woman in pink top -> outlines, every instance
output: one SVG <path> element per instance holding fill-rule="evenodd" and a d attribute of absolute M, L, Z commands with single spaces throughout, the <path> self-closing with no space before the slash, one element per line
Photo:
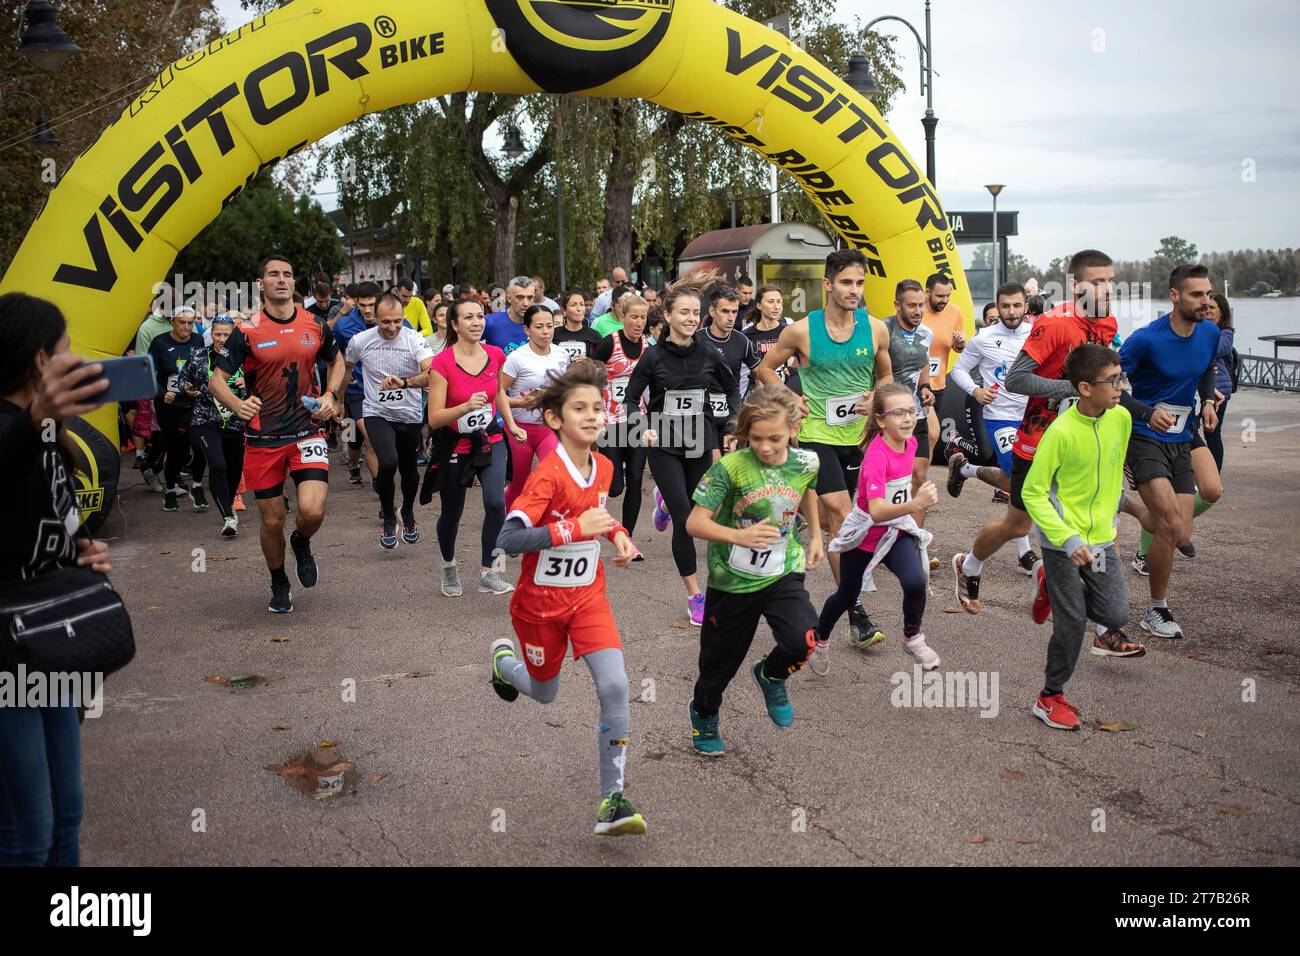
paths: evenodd
<path fill-rule="evenodd" d="M 514 589 L 494 566 L 494 550 L 505 516 L 504 491 L 508 456 L 501 424 L 518 441 L 527 441 L 527 435 L 516 425 L 499 375 L 506 358 L 501 349 L 480 343 L 486 325 L 482 306 L 476 300 L 461 299 L 449 308 L 446 331 L 447 347 L 434 358 L 430 370 L 428 421 L 432 434 L 445 427 L 460 434 L 440 482 L 441 513 L 436 526 L 443 563 L 442 594 L 455 598 L 463 592 L 455 559 L 455 543 L 467 488 L 476 474 L 481 482 L 485 515 L 481 535 L 480 593 L 506 594 Z"/>
<path fill-rule="evenodd" d="M 819 617 L 818 636 L 821 642 L 827 641 L 841 616 L 854 606 L 862 589 L 865 573 L 890 525 L 918 516 L 938 501 L 935 483 L 926 480 L 913 498 L 911 487 L 913 461 L 918 443 L 913 435 L 916 425 L 916 406 L 910 386 L 895 382 L 875 389 L 870 424 L 864 437 L 865 453 L 860 473 L 855 506 L 870 517 L 872 524 L 859 547 L 842 554 L 839 590 L 826 601 Z M 926 601 L 927 574 L 921 563 L 919 547 L 913 535 L 902 529 L 880 562 L 898 578 L 903 590 L 904 646 L 926 670 L 938 666 L 938 656 L 927 646 L 921 628 Z"/>

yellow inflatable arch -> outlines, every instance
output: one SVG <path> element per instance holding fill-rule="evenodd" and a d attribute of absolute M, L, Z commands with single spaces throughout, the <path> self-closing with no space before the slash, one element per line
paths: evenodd
<path fill-rule="evenodd" d="M 0 291 L 20 290 L 55 301 L 68 317 L 74 349 L 92 358 L 120 355 L 178 254 L 260 170 L 365 114 L 462 90 L 520 94 L 546 92 L 646 99 L 715 127 L 792 175 L 844 238 L 867 256 L 866 304 L 874 315 L 890 314 L 896 281 L 948 272 L 971 333 L 973 308 L 951 232 L 936 192 L 869 101 L 779 33 L 706 0 L 293 0 L 175 62 L 150 83 L 66 172 L 6 272 Z M 115 409 L 92 415 L 93 429 L 80 429 L 85 455 L 83 507 L 90 513 L 112 505 L 101 473 L 117 471 Z"/>

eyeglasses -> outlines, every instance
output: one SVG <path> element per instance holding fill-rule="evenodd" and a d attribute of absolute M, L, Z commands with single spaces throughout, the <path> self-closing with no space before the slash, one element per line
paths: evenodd
<path fill-rule="evenodd" d="M 1121 374 L 1105 380 L 1090 381 L 1090 384 L 1097 385 L 1108 385 L 1114 388 L 1123 388 L 1130 384 L 1127 375 Z"/>
<path fill-rule="evenodd" d="M 892 417 L 897 420 L 912 419 L 918 418 L 916 409 L 903 408 L 899 408 L 894 410 L 883 412 L 884 417 Z"/>

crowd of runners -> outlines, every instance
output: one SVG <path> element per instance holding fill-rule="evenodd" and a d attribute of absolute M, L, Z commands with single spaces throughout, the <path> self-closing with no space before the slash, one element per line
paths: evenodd
<path fill-rule="evenodd" d="M 792 322 L 779 287 L 697 273 L 659 290 L 633 287 L 619 269 L 593 294 L 567 289 L 552 301 L 536 277 L 511 279 L 495 313 L 475 287 L 444 288 L 420 297 L 408 281 L 385 292 L 369 282 L 347 287 L 340 302 L 326 281 L 300 302 L 292 263 L 272 254 L 261 264 L 259 312 L 234 316 L 185 309 L 143 325 L 134 347 L 155 357 L 159 395 L 124 410 L 136 442 L 137 465 L 171 512 L 182 498 L 206 511 L 205 475 L 226 536 L 236 536 L 245 493 L 256 500 L 274 613 L 293 611 L 288 552 L 299 587 L 310 590 L 322 579 L 311 541 L 325 520 L 330 464 L 337 458 L 357 484 L 365 468 L 376 497 L 378 546 L 387 551 L 421 542 L 417 508 L 437 496 L 442 595 L 453 600 L 464 593 L 455 547 L 472 486 L 483 498 L 477 590 L 508 598 L 516 641 L 492 625 L 490 687 L 504 700 L 554 701 L 565 652 L 586 661 L 600 706 L 598 834 L 645 833 L 647 823 L 624 796 L 629 717 L 627 677 L 615 615 L 606 596 L 601 537 L 619 568 L 646 560 L 636 543 L 647 469 L 653 482 L 653 528 L 668 534 L 689 622 L 701 628 L 698 675 L 689 709 L 692 746 L 704 756 L 725 753 L 719 718 L 723 696 L 765 619 L 774 644 L 749 668 L 776 726 L 792 725 L 789 680 L 806 665 L 817 675 L 829 674 L 831 639 L 845 616 L 849 645 L 864 651 L 888 639 L 879 621 L 897 616 L 874 593 L 873 576 L 885 567 L 902 586 L 902 646 L 923 670 L 941 666 L 923 631 L 927 597 L 950 586 L 962 610 L 979 615 L 981 579 L 1005 544 L 1017 549 L 1007 567 L 1036 581 L 1032 619 L 1052 622 L 1043 686 L 1031 709 L 1050 728 L 1077 729 L 1080 711 L 1063 696 L 1092 620 L 1091 654 L 1128 660 L 1146 653 L 1128 627 L 1126 568 L 1115 547 L 1120 511 L 1142 526 L 1142 544 L 1130 567 L 1147 577 L 1151 604 L 1137 626 L 1147 639 L 1182 637 L 1169 596 L 1174 551 L 1193 555 L 1192 521 L 1222 495 L 1220 409 L 1231 390 L 1220 328 L 1231 315 L 1203 266 L 1178 266 L 1169 278 L 1170 311 L 1118 344 L 1111 258 L 1093 249 L 1072 257 L 1066 301 L 1048 309 L 1034 287 L 1003 283 L 969 338 L 946 274 L 900 280 L 890 317 L 872 318 L 862 306 L 867 260 L 854 249 L 827 256 L 823 308 Z M 971 478 L 990 487 L 1006 511 L 945 560 L 925 518 L 941 493 L 959 499 Z M 837 588 L 819 609 L 805 586 L 824 558 Z M 707 542 L 707 579 L 699 577 L 697 541 Z M 521 556 L 515 584 L 507 568 Z"/>

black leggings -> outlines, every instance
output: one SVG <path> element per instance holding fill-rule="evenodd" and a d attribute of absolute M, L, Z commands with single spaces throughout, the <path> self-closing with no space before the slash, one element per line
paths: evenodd
<path fill-rule="evenodd" d="M 179 487 L 179 474 L 187 464 L 191 464 L 191 475 L 195 483 L 201 483 L 206 465 L 203 453 L 194 448 L 192 465 L 191 463 L 191 444 L 188 433 L 187 422 L 191 408 L 177 408 L 158 399 L 155 403 L 155 412 L 165 448 L 164 482 L 167 490 Z"/>
<path fill-rule="evenodd" d="M 642 485 L 647 453 L 647 449 L 642 446 L 629 446 L 611 445 L 600 450 L 610 459 L 614 467 L 609 497 L 617 497 L 625 492 L 622 513 L 622 523 L 631 537 L 638 520 L 642 495 Z"/>
<path fill-rule="evenodd" d="M 197 460 L 206 460 L 211 466 L 208 476 L 208 483 L 220 513 L 225 519 L 233 515 L 233 492 L 230 475 L 234 475 L 234 486 L 238 487 L 242 474 L 245 449 L 245 438 L 243 432 L 234 432 L 209 425 L 190 428 L 189 436 Z"/>
<path fill-rule="evenodd" d="M 418 422 L 393 422 L 379 416 L 367 416 L 364 420 L 367 435 L 378 459 L 378 470 L 375 485 L 386 520 L 394 517 L 395 475 L 400 469 L 404 518 L 412 520 L 420 478 L 416 459 L 420 448 L 422 425 Z"/>
<path fill-rule="evenodd" d="M 1219 416 L 1219 426 L 1213 431 L 1202 429 L 1204 442 L 1211 452 L 1215 462 L 1217 470 L 1221 473 L 1223 465 L 1224 455 L 1223 431 L 1226 426 L 1226 410 L 1230 401 L 1226 400 L 1216 410 Z"/>
<path fill-rule="evenodd" d="M 713 464 L 709 452 L 693 458 L 655 448 L 648 453 L 649 468 L 672 519 L 672 551 L 678 574 L 684 577 L 695 574 L 697 569 L 697 558 L 694 540 L 686 531 L 687 520 L 693 508 L 691 497 L 699 481 Z"/>
<path fill-rule="evenodd" d="M 919 546 L 911 535 L 901 534 L 880 563 L 897 576 L 903 590 L 904 636 L 910 639 L 920 633 L 926 602 L 926 574 L 920 563 Z M 840 555 L 840 584 L 838 590 L 826 600 L 819 618 L 818 631 L 822 640 L 828 640 L 840 618 L 858 602 L 866 569 L 874 554 L 858 548 Z"/>
<path fill-rule="evenodd" d="M 506 481 L 507 450 L 504 440 L 491 445 L 491 465 L 477 476 L 481 484 L 485 512 L 481 536 L 481 567 L 492 568 L 495 547 L 505 518 L 504 494 Z M 454 560 L 457 531 L 463 512 L 467 488 L 461 483 L 467 462 L 466 455 L 454 455 L 447 465 L 440 492 L 441 510 L 436 526 L 442 558 L 446 561 Z"/>

